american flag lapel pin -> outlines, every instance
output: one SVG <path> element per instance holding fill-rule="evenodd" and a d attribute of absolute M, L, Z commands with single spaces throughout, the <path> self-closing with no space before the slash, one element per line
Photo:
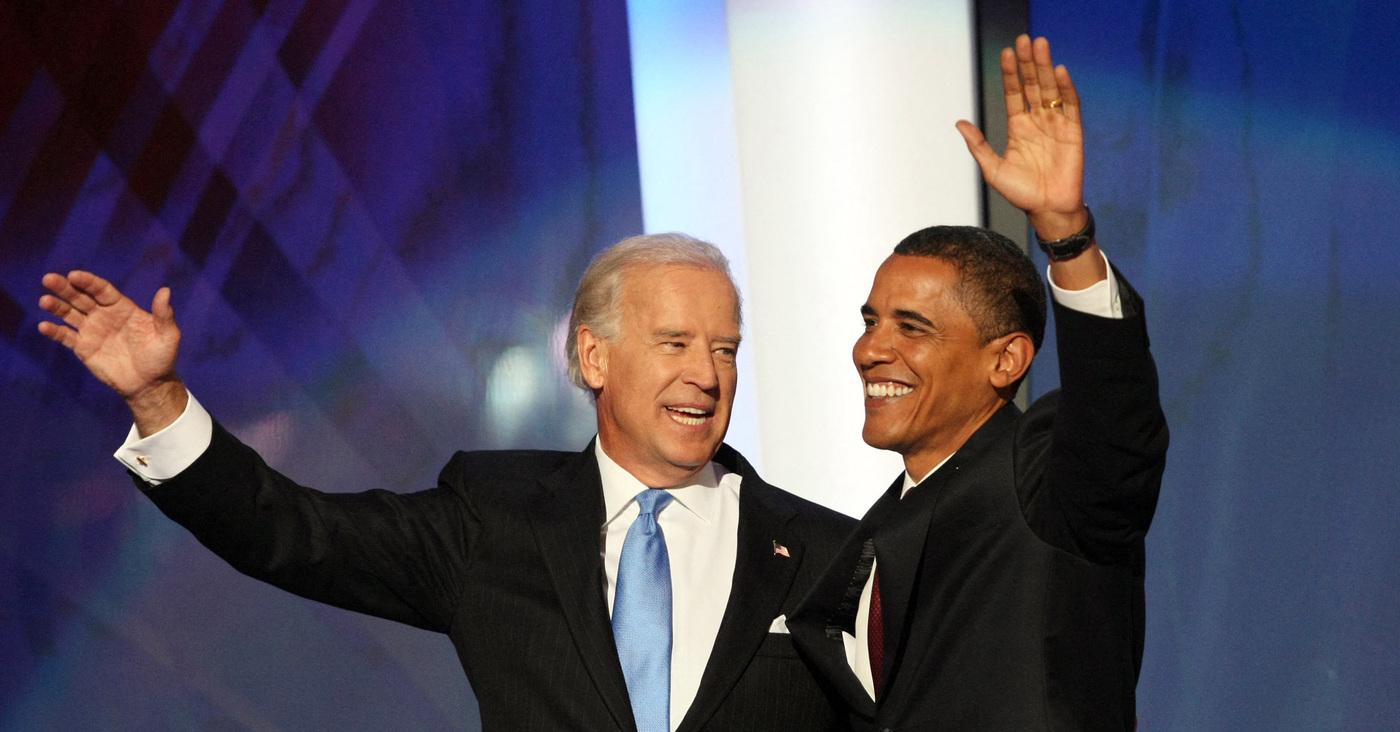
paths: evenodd
<path fill-rule="evenodd" d="M 792 558 L 789 549 L 785 546 L 781 544 L 775 539 L 772 541 L 773 549 L 773 554 L 776 556 L 780 556 L 784 558 Z"/>

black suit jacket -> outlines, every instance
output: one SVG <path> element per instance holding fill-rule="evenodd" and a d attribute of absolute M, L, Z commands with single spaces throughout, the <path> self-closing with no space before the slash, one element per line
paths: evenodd
<path fill-rule="evenodd" d="M 1139 296 L 1119 277 L 1125 318 L 1112 320 L 1055 307 L 1062 389 L 1037 401 L 1024 415 L 1012 404 L 997 412 L 936 472 L 901 500 L 902 475 L 869 511 L 811 595 L 788 621 L 795 641 L 854 710 L 858 727 L 922 730 L 1126 730 L 1135 727 L 1135 686 L 1141 663 L 1144 616 L 1144 538 L 1156 504 L 1168 439 Z M 846 663 L 840 632 L 853 632 L 856 605 L 870 570 L 870 549 L 878 559 L 885 630 L 885 686 L 877 704 L 871 701 Z"/>
<path fill-rule="evenodd" d="M 598 467 L 592 447 L 580 453 L 529 451 L 457 453 L 442 471 L 436 489 L 404 495 L 384 491 L 327 494 L 299 486 L 267 466 L 254 452 L 216 424 L 210 449 L 176 478 L 153 488 L 137 482 L 158 507 L 240 571 L 307 598 L 448 634 L 477 696 L 485 730 L 634 730 L 634 722 L 606 608 L 600 546 L 604 507 Z M 846 729 L 846 714 L 797 655 L 789 636 L 767 632 L 774 617 L 792 612 L 855 521 L 766 484 L 737 452 L 724 446 L 715 460 L 742 476 L 737 560 L 729 601 L 696 697 L 680 730 Z M 786 558 L 775 552 L 775 543 L 788 548 Z"/>

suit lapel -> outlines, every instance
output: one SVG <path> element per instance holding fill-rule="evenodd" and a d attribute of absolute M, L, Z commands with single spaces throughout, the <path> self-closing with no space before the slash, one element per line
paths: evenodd
<path fill-rule="evenodd" d="M 772 620 L 782 613 L 782 605 L 802 559 L 803 547 L 798 537 L 788 532 L 787 525 L 796 512 L 783 502 L 781 493 L 761 479 L 747 462 L 728 446 L 723 446 L 714 460 L 742 477 L 740 488 L 740 507 L 734 576 L 726 609 L 695 698 L 678 728 L 678 732 L 702 728 L 727 696 L 765 638 Z M 774 545 L 785 547 L 789 556 L 781 556 Z"/>
<path fill-rule="evenodd" d="M 606 606 L 601 558 L 601 527 L 604 519 L 601 481 L 592 443 L 589 447 L 563 467 L 541 481 L 545 491 L 538 510 L 530 516 L 535 537 L 559 598 L 562 611 L 579 650 L 583 663 L 610 712 L 622 730 L 634 730 L 635 726 Z"/>
<path fill-rule="evenodd" d="M 885 664 L 883 705 L 887 700 L 896 705 L 907 703 L 910 697 L 896 689 L 919 577 L 922 573 L 942 571 L 942 567 L 922 567 L 923 559 L 939 500 L 951 490 L 959 490 L 987 462 L 984 454 L 1006 430 L 1011 429 L 1020 410 L 1009 403 L 996 413 L 972 435 L 946 463 L 898 502 L 900 510 L 890 511 L 879 517 L 873 532 L 881 585 L 882 606 L 885 620 Z"/>
<path fill-rule="evenodd" d="M 924 549 L 939 500 L 949 486 L 966 478 L 964 465 L 972 466 L 984 459 L 981 455 L 1004 432 L 1021 412 L 1013 405 L 1005 406 L 977 431 L 949 462 L 900 500 L 903 478 L 901 474 L 871 508 L 788 624 L 804 653 L 857 714 L 873 720 L 877 709 L 846 662 L 842 631 L 853 633 L 856 608 L 863 585 L 858 579 L 857 570 L 864 541 L 873 537 L 879 566 L 883 614 L 885 618 L 885 664 L 883 705 L 895 697 L 899 663 L 908 630 L 913 597 L 921 571 L 938 571 L 921 567 Z"/>
<path fill-rule="evenodd" d="M 923 558 L 923 549 L 942 488 L 956 471 L 951 461 L 943 467 L 951 470 L 942 469 L 910 491 L 898 504 L 899 511 L 890 511 L 875 525 L 873 534 L 881 592 L 881 602 L 884 620 L 884 688 L 886 697 L 894 685 L 913 595 Z M 902 475 L 897 481 L 896 495 L 902 487 Z"/>
<path fill-rule="evenodd" d="M 872 532 L 900 507 L 899 494 L 903 479 L 897 479 L 876 502 L 840 549 L 832 563 L 789 621 L 789 628 L 806 656 L 856 713 L 867 718 L 874 718 L 875 706 L 847 662 L 842 632 L 853 633 L 859 598 L 864 586 L 863 578 L 869 576 L 859 572 L 863 547 Z"/>

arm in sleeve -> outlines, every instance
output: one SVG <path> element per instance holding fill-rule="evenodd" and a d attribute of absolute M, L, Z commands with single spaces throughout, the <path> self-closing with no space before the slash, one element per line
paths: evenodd
<path fill-rule="evenodd" d="M 1109 274 L 1121 296 L 1121 318 L 1102 317 L 1077 310 L 1057 301 L 1054 307 L 1062 389 L 1040 401 L 1026 415 L 1028 439 L 1050 439 L 1048 451 L 1026 451 L 1044 456 L 1043 474 L 1029 501 L 1028 516 L 1047 540 L 1097 562 L 1121 562 L 1138 555 L 1155 510 L 1168 442 L 1168 431 L 1159 400 L 1157 372 L 1149 348 L 1142 299 L 1114 269 Z M 1049 430 L 1036 428 L 1049 420 Z"/>
<path fill-rule="evenodd" d="M 443 633 L 448 630 L 458 599 L 468 555 L 479 521 L 469 505 L 456 458 L 443 470 L 436 489 L 404 495 L 380 490 L 349 494 L 320 492 L 300 485 L 269 467 L 256 453 L 214 422 L 208 447 L 189 466 L 155 487 L 137 477 L 137 484 L 163 513 L 189 530 L 201 542 L 240 572 L 309 599 Z"/>

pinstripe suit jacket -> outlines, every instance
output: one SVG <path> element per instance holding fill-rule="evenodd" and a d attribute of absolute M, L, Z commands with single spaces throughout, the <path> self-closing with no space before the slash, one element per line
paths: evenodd
<path fill-rule="evenodd" d="M 216 424 L 211 446 L 188 470 L 158 487 L 137 483 L 162 511 L 241 572 L 307 598 L 448 634 L 475 691 L 485 730 L 633 730 L 635 726 L 605 604 L 600 548 L 603 502 L 599 472 L 592 446 L 579 453 L 527 451 L 457 453 L 441 472 L 437 488 L 410 495 L 379 491 L 328 494 L 302 487 L 267 466 L 258 455 Z M 724 445 L 715 460 L 742 476 L 737 562 L 728 605 L 695 700 L 680 724 L 680 730 L 817 730 L 846 728 L 846 715 L 798 657 L 788 635 L 768 633 L 773 618 L 791 612 L 833 556 L 855 521 L 766 484 L 738 453 Z M 788 558 L 774 553 L 774 541 L 788 548 Z"/>

